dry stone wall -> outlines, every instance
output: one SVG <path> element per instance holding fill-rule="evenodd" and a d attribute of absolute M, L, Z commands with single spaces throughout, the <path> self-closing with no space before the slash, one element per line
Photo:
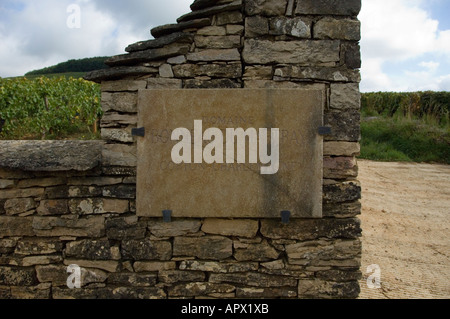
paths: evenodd
<path fill-rule="evenodd" d="M 87 78 L 102 84 L 102 105 L 105 113 L 101 121 L 103 142 L 76 142 L 1 142 L 0 165 L 0 298 L 181 298 L 190 297 L 243 298 L 353 298 L 359 295 L 361 232 L 359 219 L 361 190 L 356 159 L 360 149 L 360 87 L 360 24 L 357 17 L 361 7 L 361 0 L 197 0 L 191 6 L 192 12 L 182 16 L 175 23 L 154 28 L 151 32 L 155 39 L 135 43 L 126 48 L 126 54 L 113 57 L 107 62 L 110 68 L 90 73 Z M 139 89 L 170 88 L 310 88 L 322 88 L 327 97 L 324 122 L 333 132 L 324 139 L 323 219 L 293 219 L 286 226 L 276 219 L 173 219 L 171 223 L 164 223 L 162 219 L 136 217 L 136 139 L 130 132 L 137 124 L 137 93 Z M 67 265 L 78 264 L 82 269 L 82 289 L 67 288 Z"/>

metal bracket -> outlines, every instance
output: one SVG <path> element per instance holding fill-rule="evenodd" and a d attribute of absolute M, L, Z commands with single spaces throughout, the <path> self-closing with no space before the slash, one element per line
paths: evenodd
<path fill-rule="evenodd" d="M 289 211 L 282 211 L 281 214 L 281 219 L 283 224 L 289 224 L 290 220 L 291 212 Z"/>
<path fill-rule="evenodd" d="M 331 135 L 332 133 L 332 131 L 331 127 L 327 127 L 323 126 L 325 127 L 319 127 L 318 132 L 318 134 L 322 136 Z"/>
<path fill-rule="evenodd" d="M 165 210 L 161 213 L 163 213 L 163 219 L 164 223 L 169 223 L 173 220 L 171 220 L 172 214 L 172 210 Z"/>
<path fill-rule="evenodd" d="M 132 136 L 146 137 L 145 136 L 145 128 L 143 127 L 139 128 L 133 128 L 131 132 Z"/>

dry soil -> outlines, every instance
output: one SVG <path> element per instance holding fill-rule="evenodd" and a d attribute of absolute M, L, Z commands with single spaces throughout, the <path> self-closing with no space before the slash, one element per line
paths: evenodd
<path fill-rule="evenodd" d="M 429 298 L 450 298 L 450 171 L 450 166 L 446 165 L 377 162 L 359 160 L 359 177 L 363 190 L 361 220 L 363 232 L 362 274 L 360 299 L 379 299 L 383 298 L 398 299 Z M 367 283 L 368 276 L 375 275 L 374 271 L 366 272 L 369 265 L 378 265 L 381 273 L 381 288 L 369 289 Z"/>

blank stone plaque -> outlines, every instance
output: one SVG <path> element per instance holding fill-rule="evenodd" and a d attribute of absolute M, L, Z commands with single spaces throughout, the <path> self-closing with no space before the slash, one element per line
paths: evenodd
<path fill-rule="evenodd" d="M 137 183 L 137 212 L 138 216 L 161 217 L 164 210 L 172 210 L 172 217 L 263 218 L 280 218 L 280 211 L 291 211 L 291 218 L 322 218 L 323 138 L 317 131 L 323 124 L 324 90 L 283 89 L 196 89 L 168 90 L 139 90 L 138 106 L 139 112 L 138 127 L 145 127 L 145 137 L 137 137 L 138 150 Z M 273 128 L 279 128 L 279 171 L 275 174 L 261 175 L 261 168 L 270 165 L 261 163 L 258 155 L 258 163 L 249 163 L 249 138 L 246 139 L 246 163 L 203 163 L 194 164 L 194 124 L 195 120 L 202 121 L 203 132 L 210 128 L 218 128 L 223 132 L 224 160 L 226 156 L 226 128 L 254 129 L 267 128 L 269 155 L 271 147 L 270 133 Z M 175 164 L 171 158 L 172 149 L 180 141 L 171 139 L 172 131 L 178 128 L 186 128 L 192 132 L 192 163 Z M 203 148 L 211 142 L 203 141 Z"/>

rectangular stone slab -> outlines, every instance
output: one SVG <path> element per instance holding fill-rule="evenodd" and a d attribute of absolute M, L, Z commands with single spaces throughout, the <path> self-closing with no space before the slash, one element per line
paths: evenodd
<path fill-rule="evenodd" d="M 182 90 L 140 90 L 138 100 L 138 127 L 145 127 L 145 137 L 137 137 L 138 150 L 137 171 L 137 212 L 138 216 L 163 217 L 162 210 L 172 210 L 172 217 L 263 218 L 280 218 L 280 211 L 291 211 L 291 218 L 321 218 L 322 212 L 323 137 L 318 134 L 318 128 L 323 125 L 324 91 L 320 90 L 285 89 L 184 89 Z M 272 128 L 278 128 L 280 133 L 279 160 L 279 169 L 276 174 L 268 175 L 261 174 L 260 168 L 270 164 L 262 164 L 259 157 L 257 164 L 249 164 L 249 138 L 246 143 L 246 164 L 222 164 L 190 164 L 186 163 L 176 164 L 172 161 L 171 153 L 178 140 L 171 141 L 172 130 L 179 128 L 186 128 L 192 132 L 192 144 L 194 140 L 194 120 L 202 120 L 203 132 L 209 128 L 218 128 L 223 132 L 224 146 L 224 160 L 226 155 L 226 128 L 256 129 L 267 128 L 269 137 Z M 203 141 L 203 148 L 211 142 Z M 194 154 L 192 145 L 192 163 Z M 269 139 L 269 152 L 271 148 Z"/>

